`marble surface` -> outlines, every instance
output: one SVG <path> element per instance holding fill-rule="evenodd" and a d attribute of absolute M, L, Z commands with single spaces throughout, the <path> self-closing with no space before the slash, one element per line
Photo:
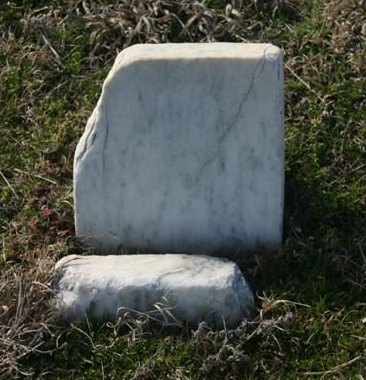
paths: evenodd
<path fill-rule="evenodd" d="M 154 304 L 159 303 L 165 298 L 170 311 L 177 320 L 196 324 L 205 320 L 211 324 L 232 326 L 237 324 L 244 318 L 248 317 L 253 309 L 253 296 L 238 266 L 229 260 L 204 256 L 179 254 L 166 254 L 164 255 L 142 255 L 68 256 L 60 260 L 56 265 L 55 285 L 57 306 L 63 318 L 70 321 L 84 319 L 86 315 L 90 318 L 99 320 L 108 319 L 115 319 L 127 311 L 132 310 L 143 312 L 154 310 Z"/>
<path fill-rule="evenodd" d="M 105 253 L 116 253 L 124 250 L 144 252 L 179 252 L 229 255 L 233 253 L 276 249 L 281 245 L 284 199 L 283 61 L 281 49 L 269 44 L 212 43 L 208 44 L 182 44 L 136 45 L 120 52 L 104 84 L 101 96 L 88 122 L 84 133 L 76 149 L 74 164 L 74 189 L 76 234 L 89 245 Z"/>

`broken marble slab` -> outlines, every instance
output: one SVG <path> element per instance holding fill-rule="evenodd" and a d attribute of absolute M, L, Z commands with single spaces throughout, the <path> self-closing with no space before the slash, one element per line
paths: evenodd
<path fill-rule="evenodd" d="M 253 295 L 238 266 L 227 259 L 181 254 L 153 255 L 66 256 L 57 263 L 55 269 L 55 285 L 57 307 L 62 318 L 69 321 L 83 320 L 87 317 L 96 320 L 115 320 L 127 313 L 150 313 L 155 310 L 155 318 L 185 321 L 195 324 L 204 321 L 217 326 L 235 326 L 244 318 L 249 317 L 254 305 Z"/>
<path fill-rule="evenodd" d="M 228 255 L 256 250 L 274 250 L 280 246 L 282 239 L 284 196 L 283 67 L 281 50 L 270 44 L 222 43 L 198 44 L 183 44 L 137 45 L 127 48 L 119 54 L 103 86 L 102 94 L 87 124 L 86 129 L 76 149 L 74 164 L 74 188 L 76 233 L 79 238 L 102 253 L 135 252 L 161 252 Z"/>

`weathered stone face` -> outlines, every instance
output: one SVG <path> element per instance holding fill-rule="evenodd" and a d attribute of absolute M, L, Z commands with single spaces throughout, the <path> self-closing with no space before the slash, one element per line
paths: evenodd
<path fill-rule="evenodd" d="M 108 319 L 114 320 L 128 312 L 141 312 L 146 313 L 159 310 L 153 306 L 160 303 L 161 312 L 155 313 L 155 318 L 163 319 L 171 314 L 177 321 L 187 321 L 194 324 L 204 321 L 220 326 L 235 326 L 243 319 L 249 316 L 254 307 L 253 296 L 237 265 L 225 259 L 177 254 L 167 254 L 165 255 L 144 255 L 68 256 L 60 260 L 56 266 L 56 280 L 55 288 L 57 305 L 61 316 L 67 320 L 82 320 L 86 317 L 99 320 Z M 164 309 L 169 311 L 165 316 Z"/>
<path fill-rule="evenodd" d="M 280 245 L 282 237 L 284 182 L 283 85 L 282 52 L 270 44 L 214 43 L 210 44 L 185 44 L 137 45 L 127 49 L 119 55 L 104 85 L 102 94 L 76 150 L 74 165 L 74 185 L 76 234 L 87 243 L 103 252 L 115 253 L 121 250 L 135 250 L 153 252 L 182 252 L 204 254 L 227 254 L 261 248 L 274 249 Z"/>

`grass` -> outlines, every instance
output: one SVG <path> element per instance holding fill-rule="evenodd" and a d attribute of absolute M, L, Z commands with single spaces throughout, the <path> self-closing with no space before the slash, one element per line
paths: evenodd
<path fill-rule="evenodd" d="M 285 1 L 166 1 L 100 1 L 52 0 L 36 1 L 14 0 L 0 4 L 0 274 L 0 378 L 101 379 L 289 379 L 310 378 L 333 379 L 362 379 L 366 377 L 366 57 L 366 4 L 365 0 Z M 66 326 L 58 323 L 49 304 L 52 297 L 50 286 L 53 265 L 63 255 L 86 252 L 73 237 L 72 163 L 75 147 L 100 93 L 103 81 L 118 51 L 134 43 L 167 42 L 249 41 L 274 43 L 285 50 L 286 122 L 286 188 L 285 233 L 283 249 L 272 257 L 243 260 L 239 262 L 257 295 L 258 316 L 252 322 L 245 322 L 235 330 L 211 331 L 207 326 L 178 328 L 151 326 L 147 318 L 129 318 L 104 325 Z"/>

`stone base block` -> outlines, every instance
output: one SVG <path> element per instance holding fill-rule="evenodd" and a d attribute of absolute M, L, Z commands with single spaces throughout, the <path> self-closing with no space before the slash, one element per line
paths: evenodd
<path fill-rule="evenodd" d="M 169 306 L 169 311 L 178 321 L 185 321 L 196 324 L 204 320 L 213 325 L 224 326 L 234 326 L 249 315 L 253 307 L 253 295 L 238 266 L 234 263 L 226 259 L 180 254 L 165 254 L 163 255 L 82 256 L 71 255 L 61 259 L 56 265 L 55 285 L 57 294 L 57 306 L 62 317 L 67 320 L 83 319 L 87 316 L 95 320 L 115 319 L 128 311 L 147 312 L 154 310 L 154 306 L 165 300 Z"/>

